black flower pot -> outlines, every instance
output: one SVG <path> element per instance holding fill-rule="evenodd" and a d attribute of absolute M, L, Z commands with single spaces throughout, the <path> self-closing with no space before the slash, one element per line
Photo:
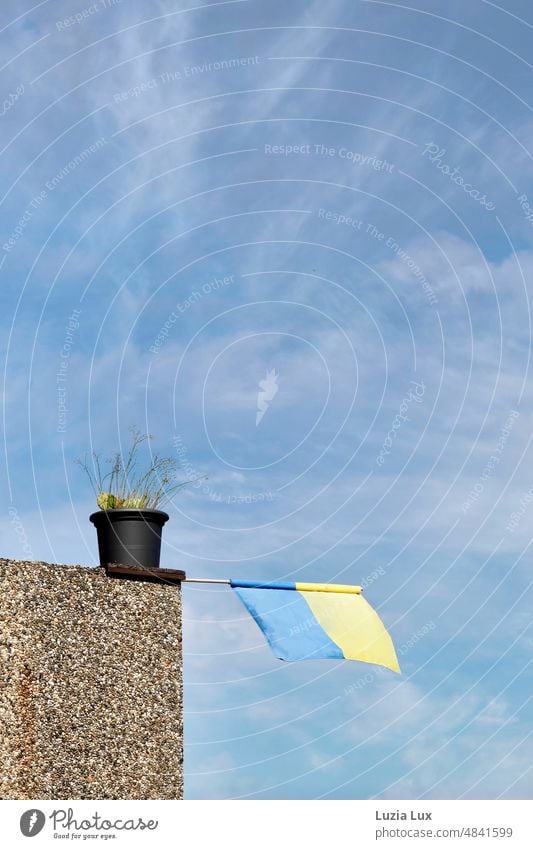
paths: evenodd
<path fill-rule="evenodd" d="M 162 527 L 170 517 L 167 513 L 159 510 L 141 509 L 123 509 L 100 510 L 90 515 L 90 521 L 96 526 L 98 541 L 100 564 L 116 563 L 147 568 L 158 568 L 160 561 L 161 537 Z"/>

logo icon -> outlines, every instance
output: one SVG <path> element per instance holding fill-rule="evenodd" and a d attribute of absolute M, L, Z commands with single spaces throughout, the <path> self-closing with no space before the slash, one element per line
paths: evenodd
<path fill-rule="evenodd" d="M 41 831 L 45 824 L 46 820 L 45 814 L 41 811 L 37 809 L 30 809 L 23 813 L 20 819 L 20 829 L 23 835 L 27 837 L 32 837 L 37 835 Z"/>
<path fill-rule="evenodd" d="M 257 395 L 257 403 L 256 426 L 258 426 L 266 412 L 271 402 L 279 390 L 278 381 L 279 376 L 274 369 L 266 372 L 266 376 L 263 380 L 259 381 L 260 390 Z"/>

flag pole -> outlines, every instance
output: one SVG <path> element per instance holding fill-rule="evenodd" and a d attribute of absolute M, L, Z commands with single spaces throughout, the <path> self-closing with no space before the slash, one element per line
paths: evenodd
<path fill-rule="evenodd" d="M 231 579 L 188 578 L 190 577 L 183 577 L 180 583 L 220 584 L 218 585 L 232 585 Z M 296 584 L 292 586 L 287 585 L 283 586 L 274 584 L 270 582 L 254 582 L 250 585 L 246 584 L 249 588 L 282 589 L 297 589 Z M 330 585 L 335 586 L 336 591 L 353 592 L 360 594 L 363 592 L 363 587 L 355 586 L 344 587 L 344 585 Z M 311 584 L 300 586 L 301 590 L 305 588 L 312 589 L 323 589 L 329 586 L 326 584 Z M 242 584 L 236 583 L 236 586 L 242 586 Z M 161 570 L 162 573 L 166 570 Z"/>
<path fill-rule="evenodd" d="M 225 584 L 230 585 L 230 579 L 218 579 L 196 578 L 190 578 L 188 577 L 183 579 L 182 584 L 183 582 L 192 583 L 208 583 L 221 584 Z"/>

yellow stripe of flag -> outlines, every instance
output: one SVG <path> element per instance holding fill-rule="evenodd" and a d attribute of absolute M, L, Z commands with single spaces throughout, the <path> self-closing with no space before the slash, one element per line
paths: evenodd
<path fill-rule="evenodd" d="M 319 624 L 331 640 L 339 646 L 345 658 L 382 665 L 398 673 L 400 669 L 393 643 L 378 614 L 366 601 L 360 593 L 352 592 L 356 588 L 352 587 L 351 592 L 333 591 L 334 585 L 324 585 L 332 590 L 326 592 L 308 591 L 299 588 L 307 585 L 295 584 L 307 603 Z"/>
<path fill-rule="evenodd" d="M 299 591 L 338 593 L 360 594 L 362 590 L 361 586 L 351 585 L 321 583 L 315 583 L 295 582 L 295 589 Z"/>

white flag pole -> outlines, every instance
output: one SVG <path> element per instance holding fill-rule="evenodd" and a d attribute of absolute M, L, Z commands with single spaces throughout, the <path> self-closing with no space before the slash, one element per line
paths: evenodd
<path fill-rule="evenodd" d="M 190 578 L 186 577 L 188 578 L 183 579 L 182 583 L 204 583 L 225 584 L 230 584 L 230 579 L 217 579 L 195 578 Z"/>

